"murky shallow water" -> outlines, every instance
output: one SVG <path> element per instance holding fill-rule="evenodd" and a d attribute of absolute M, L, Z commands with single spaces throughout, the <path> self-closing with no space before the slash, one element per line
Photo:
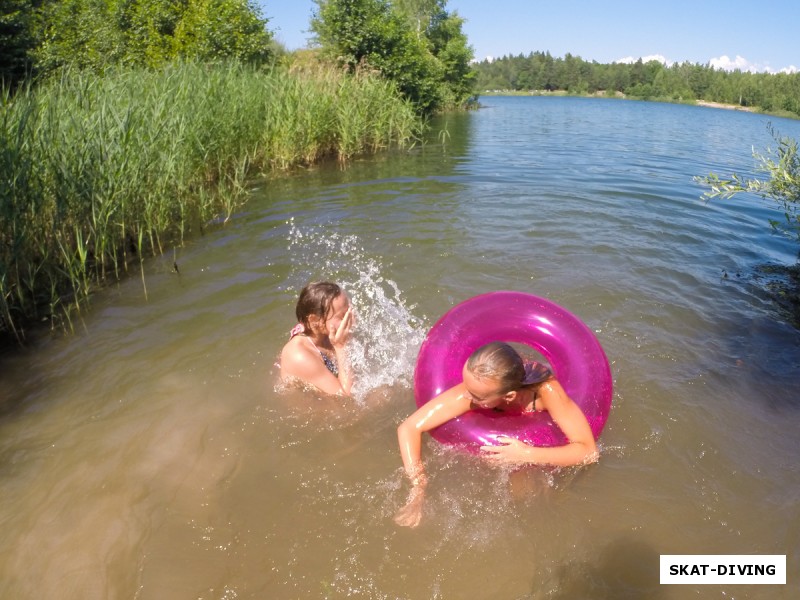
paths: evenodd
<path fill-rule="evenodd" d="M 0 595 L 4 598 L 609 598 L 795 598 L 800 564 L 800 473 L 798 458 L 800 338 L 752 277 L 761 262 L 794 262 L 796 247 L 768 233 L 769 208 L 745 199 L 705 205 L 690 177 L 714 169 L 724 173 L 750 167 L 749 149 L 768 146 L 767 117 L 692 107 L 566 98 L 495 98 L 477 113 L 448 119 L 449 143 L 357 162 L 344 172 L 330 166 L 255 186 L 252 201 L 231 223 L 147 265 L 147 300 L 137 277 L 99 295 L 74 337 L 45 341 L 2 362 L 0 440 Z M 577 314 L 597 333 L 612 364 L 616 393 L 598 464 L 579 471 L 506 473 L 428 441 L 430 496 L 424 523 L 417 531 L 399 530 L 390 518 L 406 497 L 394 428 L 413 408 L 411 380 L 417 350 L 429 326 L 454 303 L 495 288 L 521 290 L 548 297 Z M 326 402 L 300 391 L 275 391 L 273 363 L 293 321 L 295 295 L 307 280 L 324 277 L 343 282 L 360 313 L 356 337 L 358 397 L 353 403 Z M 787 554 L 788 586 L 659 586 L 659 554 L 716 554 Z M 772 120 L 783 133 L 800 139 L 800 123 Z"/>

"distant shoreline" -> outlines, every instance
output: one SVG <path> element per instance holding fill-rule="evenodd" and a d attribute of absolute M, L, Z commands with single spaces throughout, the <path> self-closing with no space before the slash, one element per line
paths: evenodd
<path fill-rule="evenodd" d="M 483 90 L 477 96 L 541 96 L 606 98 L 628 99 L 689 105 L 739 111 L 760 114 L 770 114 L 776 116 L 793 119 L 799 118 L 792 113 L 778 112 L 766 112 L 757 107 L 751 107 L 700 100 L 688 100 L 684 101 L 664 98 L 650 98 L 630 97 L 618 91 L 611 95 L 606 94 L 605 90 L 600 90 L 593 93 L 572 94 L 564 90 L 504 90 L 497 89 L 493 90 Z"/>
<path fill-rule="evenodd" d="M 747 112 L 757 112 L 753 107 L 748 107 L 737 105 L 720 103 L 702 100 L 696 100 L 695 105 L 714 108 L 718 108 L 730 110 L 735 110 Z"/>

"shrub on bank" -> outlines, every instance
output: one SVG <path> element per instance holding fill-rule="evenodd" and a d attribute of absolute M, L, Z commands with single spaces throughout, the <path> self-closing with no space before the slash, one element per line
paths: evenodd
<path fill-rule="evenodd" d="M 409 142 L 421 126 L 410 102 L 401 99 L 391 83 L 366 75 L 352 77 L 330 69 L 261 71 L 235 63 L 212 65 L 182 62 L 157 71 L 139 68 L 117 69 L 101 77 L 83 72 L 69 72 L 36 88 L 5 96 L 0 105 L 0 331 L 22 338 L 25 322 L 67 314 L 85 301 L 94 285 L 119 277 L 132 262 L 180 240 L 199 225 L 217 217 L 227 218 L 243 199 L 246 179 L 257 173 L 307 164 L 332 156 L 344 161 L 355 155 Z"/>

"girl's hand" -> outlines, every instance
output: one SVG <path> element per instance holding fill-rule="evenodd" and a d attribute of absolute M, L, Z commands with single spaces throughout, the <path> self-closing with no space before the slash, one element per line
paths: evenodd
<path fill-rule="evenodd" d="M 503 445 L 496 445 L 482 446 L 481 450 L 490 462 L 500 465 L 511 465 L 531 462 L 530 453 L 532 447 L 527 444 L 516 439 L 506 436 L 497 436 L 496 440 Z"/>
<path fill-rule="evenodd" d="M 341 348 L 346 344 L 350 337 L 352 327 L 354 318 L 352 308 L 351 306 L 346 312 L 340 323 L 337 326 L 333 323 L 329 325 L 328 332 L 330 342 L 335 347 Z"/>

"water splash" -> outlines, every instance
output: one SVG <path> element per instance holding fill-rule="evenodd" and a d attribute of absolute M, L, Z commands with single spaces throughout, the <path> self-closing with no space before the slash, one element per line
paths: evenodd
<path fill-rule="evenodd" d="M 291 218 L 287 223 L 290 229 L 287 241 L 292 266 L 285 289 L 295 299 L 304 285 L 311 280 L 330 280 L 339 283 L 349 295 L 357 317 L 349 350 L 355 378 L 353 394 L 356 399 L 363 402 L 367 395 L 374 390 L 397 385 L 410 386 L 418 352 L 428 328 L 422 320 L 413 315 L 415 305 L 407 303 L 398 284 L 383 273 L 392 265 L 375 253 L 365 248 L 361 239 L 356 235 L 345 235 L 335 230 L 333 225 L 298 227 Z"/>

